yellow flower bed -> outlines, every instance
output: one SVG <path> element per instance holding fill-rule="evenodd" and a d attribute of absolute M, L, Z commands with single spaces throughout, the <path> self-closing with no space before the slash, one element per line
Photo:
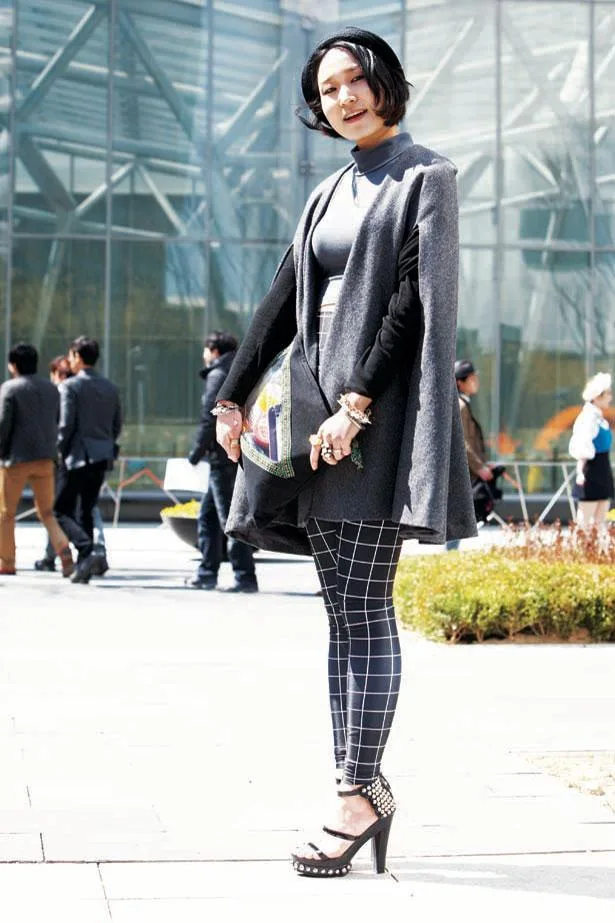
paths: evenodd
<path fill-rule="evenodd" d="M 161 511 L 161 516 L 166 517 L 196 519 L 199 513 L 201 502 L 195 498 L 185 503 L 163 508 Z"/>

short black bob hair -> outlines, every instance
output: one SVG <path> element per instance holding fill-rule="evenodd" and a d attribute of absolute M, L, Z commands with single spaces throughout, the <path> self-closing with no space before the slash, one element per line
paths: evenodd
<path fill-rule="evenodd" d="M 340 41 L 328 47 L 316 50 L 305 65 L 305 72 L 308 78 L 309 92 L 305 97 L 311 116 L 303 116 L 301 107 L 296 111 L 300 121 L 310 129 L 317 130 L 332 138 L 342 137 L 331 126 L 322 111 L 318 81 L 318 69 L 325 55 L 333 48 L 341 48 L 350 52 L 360 65 L 367 82 L 379 105 L 376 114 L 383 119 L 386 126 L 395 126 L 404 118 L 410 94 L 409 89 L 412 85 L 406 79 L 402 68 L 393 69 L 369 48 L 349 41 Z"/>
<path fill-rule="evenodd" d="M 217 350 L 221 356 L 228 352 L 237 350 L 238 346 L 238 341 L 233 335 L 225 331 L 219 331 L 217 330 L 210 333 L 205 339 L 205 347 L 213 350 Z"/>
<path fill-rule="evenodd" d="M 85 336 L 81 336 L 72 341 L 69 347 L 69 351 L 73 352 L 79 355 L 84 365 L 90 367 L 95 366 L 99 358 L 100 351 L 98 342 L 94 339 Z"/>
<path fill-rule="evenodd" d="M 8 363 L 14 365 L 20 375 L 36 374 L 38 367 L 38 353 L 36 349 L 33 345 L 21 342 L 14 345 L 10 350 L 8 356 Z"/>

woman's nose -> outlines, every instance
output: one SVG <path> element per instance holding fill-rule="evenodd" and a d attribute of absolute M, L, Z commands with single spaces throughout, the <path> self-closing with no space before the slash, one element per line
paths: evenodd
<path fill-rule="evenodd" d="M 341 104 L 357 98 L 351 91 L 348 87 L 342 85 L 339 90 L 338 99 Z"/>

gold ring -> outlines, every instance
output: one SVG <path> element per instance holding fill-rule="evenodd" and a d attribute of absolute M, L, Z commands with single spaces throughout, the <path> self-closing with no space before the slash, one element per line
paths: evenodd
<path fill-rule="evenodd" d="M 236 447 L 240 445 L 240 440 L 236 438 L 230 440 L 230 446 L 232 447 Z"/>
<path fill-rule="evenodd" d="M 318 434 L 311 434 L 309 437 L 309 441 L 312 446 L 317 447 L 322 446 L 323 442 L 322 437 Z"/>

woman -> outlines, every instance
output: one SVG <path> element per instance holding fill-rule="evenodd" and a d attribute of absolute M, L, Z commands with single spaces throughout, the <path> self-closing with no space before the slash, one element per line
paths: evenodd
<path fill-rule="evenodd" d="M 353 142 L 352 163 L 321 183 L 311 195 L 270 291 L 258 309 L 218 399 L 218 440 L 233 460 L 242 459 L 228 528 L 232 533 L 266 549 L 313 553 L 330 624 L 329 685 L 339 800 L 331 822 L 315 844 L 305 843 L 293 853 L 293 866 L 300 874 L 323 877 L 346 875 L 354 852 L 371 839 L 377 872 L 384 872 L 387 842 L 395 804 L 380 767 L 397 702 L 402 666 L 392 598 L 393 582 L 404 537 L 434 543 L 475 534 L 473 508 L 453 376 L 457 298 L 458 255 L 455 168 L 448 160 L 415 144 L 399 127 L 408 99 L 408 85 L 396 54 L 382 38 L 363 30 L 348 27 L 317 45 L 302 71 L 302 91 L 311 114 L 303 121 L 309 128 Z M 268 472 L 270 489 L 258 491 L 258 454 L 250 430 L 259 378 L 270 362 L 290 372 L 264 402 L 276 451 L 260 467 Z M 310 451 L 308 474 L 285 505 L 281 499 L 292 459 L 284 456 L 284 412 L 289 401 L 293 429 L 311 421 L 302 438 Z M 278 510 L 266 504 L 277 496 Z"/>
<path fill-rule="evenodd" d="M 578 502 L 577 524 L 582 528 L 587 528 L 593 524 L 600 529 L 604 527 L 611 500 L 614 494 L 613 477 L 609 461 L 609 454 L 612 443 L 612 433 L 603 413 L 612 402 L 611 377 L 608 373 L 598 373 L 588 381 L 582 394 L 584 405 L 573 426 L 573 432 L 569 445 L 569 454 L 577 460 L 576 483 L 573 492 Z"/>

